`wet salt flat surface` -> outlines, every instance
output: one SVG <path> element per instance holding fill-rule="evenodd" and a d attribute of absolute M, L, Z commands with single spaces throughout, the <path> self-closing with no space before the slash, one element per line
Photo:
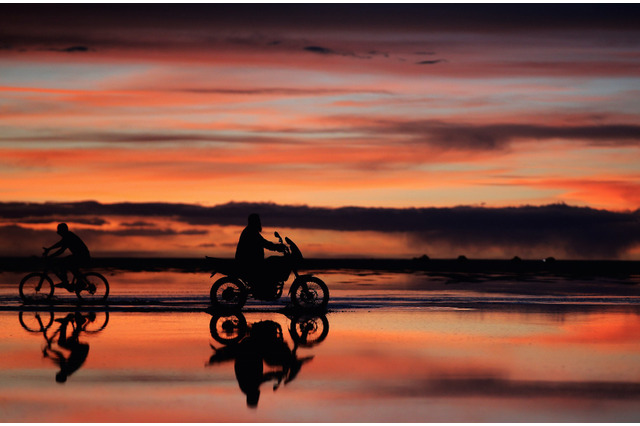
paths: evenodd
<path fill-rule="evenodd" d="M 563 277 L 543 276 L 511 277 L 497 274 L 482 276 L 475 274 L 448 276 L 434 276 L 423 273 L 378 272 L 354 270 L 350 271 L 316 271 L 315 275 L 324 279 L 329 286 L 331 298 L 329 307 L 331 311 L 390 308 L 406 309 L 417 308 L 422 309 L 460 307 L 476 308 L 491 305 L 513 305 L 517 306 L 536 305 L 640 305 L 640 276 L 626 277 L 622 279 L 609 278 L 570 280 Z M 111 286 L 108 302 L 110 310 L 150 310 L 201 311 L 210 306 L 209 293 L 210 287 L 220 275 L 211 278 L 205 273 L 190 273 L 171 271 L 145 272 L 103 271 Z M 18 296 L 17 286 L 24 273 L 0 273 L 0 309 L 21 309 L 24 305 Z M 292 279 L 285 284 L 283 297 L 277 302 L 262 302 L 249 299 L 246 309 L 276 309 L 284 307 L 289 301 L 287 292 Z M 56 307 L 77 304 L 77 298 L 74 294 L 56 288 L 54 303 Z"/>
<path fill-rule="evenodd" d="M 564 282 L 558 278 L 516 282 L 507 280 L 472 283 L 430 280 L 419 274 L 344 272 L 318 273 L 328 282 L 332 297 L 326 316 L 298 317 L 281 313 L 286 300 L 279 303 L 251 303 L 239 315 L 207 313 L 210 280 L 207 274 L 115 272 L 107 275 L 112 287 L 109 308 L 76 308 L 86 323 L 77 340 L 88 352 L 85 361 L 61 384 L 54 380 L 60 369 L 51 356 L 42 356 L 52 335 L 51 347 L 68 356 L 70 349 L 59 346 L 55 333 L 62 324 L 55 319 L 78 318 L 72 298 L 61 298 L 54 307 L 23 308 L 17 299 L 15 277 L 0 273 L 0 351 L 3 361 L 0 368 L 0 420 L 7 422 L 385 422 L 503 422 L 635 422 L 640 420 L 640 306 L 635 282 Z M 248 406 L 247 390 L 257 367 L 251 361 L 260 353 L 263 378 L 256 408 Z"/>

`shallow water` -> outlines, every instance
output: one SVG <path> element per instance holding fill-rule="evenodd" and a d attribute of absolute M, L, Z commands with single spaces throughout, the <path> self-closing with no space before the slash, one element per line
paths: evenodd
<path fill-rule="evenodd" d="M 565 292 L 561 294 L 519 294 L 515 291 L 496 292 L 493 286 L 444 289 L 424 283 L 424 277 L 411 274 L 326 273 L 333 294 L 327 317 L 305 318 L 287 317 L 279 311 L 283 304 L 251 304 L 240 315 L 216 316 L 205 312 L 209 281 L 206 275 L 174 273 L 119 273 L 109 276 L 116 305 L 103 312 L 81 311 L 87 322 L 77 341 L 89 347 L 85 362 L 61 384 L 54 379 L 60 368 L 43 350 L 68 313 L 76 311 L 71 302 L 58 304 L 53 312 L 20 309 L 10 277 L 1 274 L 0 347 L 0 420 L 7 422 L 492 422 L 633 422 L 640 421 L 640 311 L 637 296 Z M 254 383 L 256 353 L 265 376 L 256 408 L 249 407 L 240 383 Z M 68 354 L 54 335 L 49 348 Z M 143 310 L 135 302 L 145 298 L 152 304 Z M 313 326 L 305 336 L 302 326 Z"/>

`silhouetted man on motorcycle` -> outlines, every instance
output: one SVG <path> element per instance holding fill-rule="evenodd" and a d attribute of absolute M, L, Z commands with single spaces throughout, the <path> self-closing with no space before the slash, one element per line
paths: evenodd
<path fill-rule="evenodd" d="M 264 254 L 264 249 L 280 252 L 284 252 L 287 245 L 270 242 L 261 235 L 262 227 L 259 215 L 254 213 L 249 215 L 248 220 L 248 224 L 242 232 L 236 249 L 235 258 L 245 277 L 252 283 L 269 284 L 278 279 L 278 275 L 287 267 L 282 263 L 283 258 L 280 256 L 273 256 L 265 259 Z"/>
<path fill-rule="evenodd" d="M 61 283 L 55 285 L 55 287 L 64 288 L 70 291 L 70 284 L 67 275 L 67 271 L 71 271 L 75 276 L 78 272 L 78 268 L 89 264 L 90 260 L 90 253 L 88 248 L 81 238 L 69 230 L 67 223 L 60 223 L 57 227 L 57 232 L 61 237 L 60 241 L 50 247 L 43 247 L 45 256 L 52 257 L 60 256 L 64 251 L 68 249 L 71 255 L 61 259 L 57 262 L 55 270 L 56 275 L 62 280 Z M 56 248 L 60 249 L 48 256 L 49 251 Z"/>

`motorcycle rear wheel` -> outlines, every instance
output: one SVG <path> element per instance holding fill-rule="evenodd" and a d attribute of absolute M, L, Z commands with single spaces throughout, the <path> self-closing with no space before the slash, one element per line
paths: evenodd
<path fill-rule="evenodd" d="M 212 306 L 217 307 L 239 309 L 243 307 L 247 299 L 247 291 L 244 285 L 237 280 L 229 277 L 222 277 L 213 284 L 210 291 L 210 297 Z"/>

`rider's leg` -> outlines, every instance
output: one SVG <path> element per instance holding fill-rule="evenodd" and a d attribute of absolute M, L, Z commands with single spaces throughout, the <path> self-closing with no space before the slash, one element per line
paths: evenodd
<path fill-rule="evenodd" d="M 69 256 L 66 258 L 67 264 L 67 268 L 73 275 L 76 279 L 76 284 L 80 284 L 77 282 L 79 275 L 80 277 L 79 270 L 79 263 L 77 259 L 72 255 L 73 256 Z"/>
<path fill-rule="evenodd" d="M 262 281 L 263 261 L 258 262 L 239 262 L 238 265 L 241 277 L 247 281 L 252 286 Z"/>
<path fill-rule="evenodd" d="M 73 333 L 76 334 L 80 334 L 78 333 L 82 330 L 82 326 L 87 322 L 88 318 L 87 318 L 79 312 L 76 312 L 75 315 L 74 319 L 75 325 Z"/>
<path fill-rule="evenodd" d="M 67 328 L 71 319 L 69 314 L 62 322 L 61 320 L 61 325 L 59 329 L 58 345 L 64 348 L 66 344 L 67 340 Z"/>
<path fill-rule="evenodd" d="M 61 285 L 55 285 L 58 287 L 67 287 L 69 284 L 67 274 L 68 269 L 67 264 L 67 258 L 59 258 L 54 262 L 52 269 L 55 274 L 61 281 Z"/>
<path fill-rule="evenodd" d="M 83 279 L 81 279 L 84 275 L 80 272 L 80 268 L 86 268 L 90 267 L 90 259 L 73 255 L 67 258 L 68 262 L 68 268 L 75 278 L 75 282 L 76 286 L 80 286 L 79 288 L 83 289 L 88 283 Z"/>
<path fill-rule="evenodd" d="M 268 277 L 269 281 L 279 282 L 282 281 L 286 281 L 289 275 L 290 271 L 290 264 L 288 260 L 283 256 L 271 256 L 266 259 L 264 264 L 265 268 L 265 275 Z"/>

